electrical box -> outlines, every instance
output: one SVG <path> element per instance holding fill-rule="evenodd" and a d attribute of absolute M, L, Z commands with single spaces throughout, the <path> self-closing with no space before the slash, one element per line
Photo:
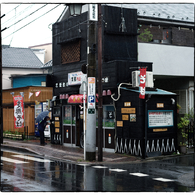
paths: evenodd
<path fill-rule="evenodd" d="M 146 87 L 154 88 L 152 87 L 154 87 L 153 78 L 153 72 L 149 71 L 146 71 Z M 140 71 L 133 71 L 132 74 L 132 87 L 139 87 L 139 79 Z"/>

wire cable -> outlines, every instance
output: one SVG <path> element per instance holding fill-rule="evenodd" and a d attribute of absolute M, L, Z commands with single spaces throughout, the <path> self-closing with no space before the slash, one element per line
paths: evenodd
<path fill-rule="evenodd" d="M 50 12 L 55 9 L 59 6 L 61 5 L 59 3 L 57 6 L 46 12 L 37 18 L 28 23 L 15 31 L 4 38 L 2 39 L 5 39 L 15 33 L 27 26 L 38 19 Z"/>
<path fill-rule="evenodd" d="M 41 9 L 48 5 L 49 4 L 45 4 L 45 5 L 39 8 L 33 12 L 19 20 L 10 26 L 6 28 L 10 28 L 14 25 L 20 22 L 25 19 L 28 19 L 26 18 L 32 15 Z"/>
<path fill-rule="evenodd" d="M 36 4 L 33 4 L 29 6 L 25 9 L 20 12 L 16 15 L 16 18 L 18 17 L 31 8 Z M 15 19 L 14 17 L 12 17 L 3 23 L 1 24 L 4 25 L 11 22 L 14 18 Z"/>
<path fill-rule="evenodd" d="M 21 5 L 23 4 L 20 4 L 5 14 L 6 16 L 8 14 L 17 8 Z"/>

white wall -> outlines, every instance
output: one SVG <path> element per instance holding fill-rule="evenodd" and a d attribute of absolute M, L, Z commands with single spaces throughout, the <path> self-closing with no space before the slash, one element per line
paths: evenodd
<path fill-rule="evenodd" d="M 192 47 L 175 46 L 159 44 L 143 43 L 138 43 L 138 61 L 143 62 L 153 62 L 153 71 L 154 75 L 159 75 L 178 76 L 194 76 L 194 48 Z"/>
<path fill-rule="evenodd" d="M 11 81 L 12 80 L 8 78 L 12 76 L 10 75 L 19 75 L 34 74 L 43 74 L 43 70 L 39 69 L 18 69 L 20 68 L 16 69 L 8 68 L 3 68 L 2 71 L 2 89 L 8 89 L 12 88 Z"/>

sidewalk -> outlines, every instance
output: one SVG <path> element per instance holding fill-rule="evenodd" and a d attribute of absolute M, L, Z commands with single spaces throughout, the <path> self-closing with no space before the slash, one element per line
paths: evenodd
<path fill-rule="evenodd" d="M 1 148 L 3 149 L 7 149 L 16 151 L 20 152 L 24 152 L 32 154 L 50 158 L 52 159 L 64 161 L 68 161 L 74 163 L 81 163 L 98 164 L 127 163 L 137 163 L 146 161 L 151 160 L 155 160 L 159 159 L 172 157 L 173 155 L 162 156 L 156 157 L 151 157 L 144 160 L 141 157 L 128 155 L 126 154 L 113 153 L 105 152 L 103 150 L 103 161 L 101 162 L 98 161 L 98 155 L 97 157 L 98 152 L 96 150 L 96 161 L 91 162 L 87 161 L 84 161 L 84 151 L 82 148 L 76 147 L 67 147 L 67 146 L 51 144 L 50 141 L 46 141 L 47 145 L 43 146 L 40 145 L 40 140 L 38 139 L 23 141 L 7 139 L 3 139 L 3 144 L 1 144 Z M 189 149 L 187 153 L 193 153 L 193 149 Z"/>

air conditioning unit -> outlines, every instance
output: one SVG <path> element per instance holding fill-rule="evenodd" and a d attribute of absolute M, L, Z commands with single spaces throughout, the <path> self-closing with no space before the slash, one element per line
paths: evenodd
<path fill-rule="evenodd" d="M 154 87 L 153 78 L 153 72 L 149 71 L 146 71 L 146 87 L 154 88 L 152 87 Z M 140 71 L 133 71 L 132 74 L 132 87 L 139 87 L 139 77 Z"/>

